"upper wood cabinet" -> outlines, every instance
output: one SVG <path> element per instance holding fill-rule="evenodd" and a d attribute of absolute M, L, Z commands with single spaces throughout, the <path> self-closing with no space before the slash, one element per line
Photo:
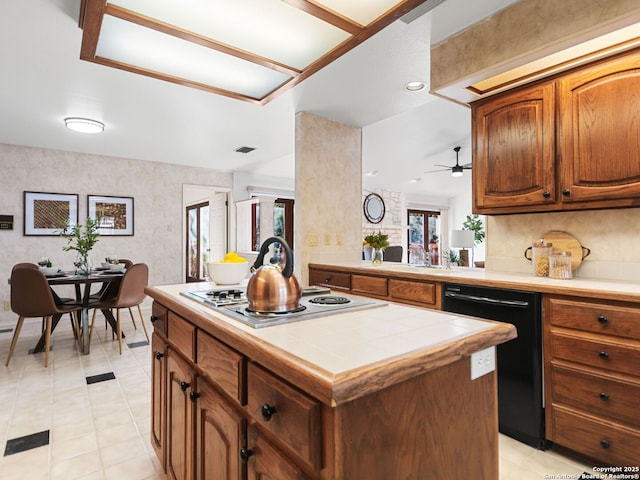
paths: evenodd
<path fill-rule="evenodd" d="M 490 102 L 479 105 L 473 109 L 474 158 L 473 173 L 474 202 L 477 209 L 509 208 L 520 206 L 539 206 L 556 202 L 555 184 L 554 83 L 541 84 L 501 96 Z"/>
<path fill-rule="evenodd" d="M 473 137 L 473 188 L 474 212 L 484 214 L 516 213 L 640 206 L 640 71 L 640 49 L 575 69 L 556 77 L 480 101 L 472 105 Z"/>

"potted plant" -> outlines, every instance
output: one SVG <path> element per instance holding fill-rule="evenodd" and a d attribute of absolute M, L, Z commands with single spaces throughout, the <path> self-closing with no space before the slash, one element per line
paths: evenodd
<path fill-rule="evenodd" d="M 476 245 L 481 243 L 485 237 L 485 233 L 483 227 L 483 223 L 478 214 L 472 215 L 467 215 L 462 227 L 463 230 L 470 230 L 474 232 L 474 241 Z"/>
<path fill-rule="evenodd" d="M 388 239 L 388 235 L 384 234 L 380 231 L 376 234 L 370 234 L 365 236 L 363 244 L 366 247 L 372 247 L 371 259 L 372 263 L 377 264 L 382 263 L 383 257 L 383 252 L 389 245 Z"/>
<path fill-rule="evenodd" d="M 78 224 L 71 227 L 67 224 L 59 234 L 67 240 L 67 245 L 63 247 L 63 251 L 68 251 L 75 250 L 77 253 L 75 262 L 76 274 L 89 275 L 92 267 L 89 253 L 92 249 L 99 239 L 99 234 L 98 229 L 99 219 L 95 220 L 88 216 L 86 226 Z"/>

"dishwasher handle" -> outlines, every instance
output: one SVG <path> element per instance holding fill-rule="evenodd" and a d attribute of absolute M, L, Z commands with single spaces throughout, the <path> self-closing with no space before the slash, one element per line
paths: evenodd
<path fill-rule="evenodd" d="M 498 299 L 482 296 L 470 295 L 448 291 L 446 291 L 445 296 L 456 300 L 479 303 L 499 306 L 521 308 L 529 308 L 529 301 L 513 300 L 508 300 Z"/>

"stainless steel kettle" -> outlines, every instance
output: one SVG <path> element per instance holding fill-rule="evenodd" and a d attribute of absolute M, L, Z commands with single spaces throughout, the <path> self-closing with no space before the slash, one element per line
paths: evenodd
<path fill-rule="evenodd" d="M 260 252 L 255 262 L 251 268 L 252 274 L 248 282 L 246 293 L 249 311 L 264 313 L 286 313 L 298 309 L 301 295 L 301 289 L 298 281 L 293 273 L 293 254 L 285 240 L 279 237 L 269 237 L 261 246 Z M 264 257 L 267 253 L 269 246 L 274 243 L 278 243 L 282 245 L 285 255 L 285 261 L 284 268 L 281 264 L 263 265 Z"/>

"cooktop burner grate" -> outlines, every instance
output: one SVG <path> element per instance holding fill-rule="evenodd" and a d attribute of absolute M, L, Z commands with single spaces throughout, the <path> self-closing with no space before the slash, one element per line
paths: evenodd
<path fill-rule="evenodd" d="M 305 310 L 306 306 L 300 304 L 297 308 L 284 311 L 280 312 L 265 312 L 253 310 L 247 307 L 245 311 L 257 317 L 270 317 L 286 315 L 288 314 L 301 312 Z"/>
<path fill-rule="evenodd" d="M 348 298 L 340 296 L 321 296 L 310 299 L 309 302 L 319 305 L 337 305 L 346 304 L 352 302 Z"/>

